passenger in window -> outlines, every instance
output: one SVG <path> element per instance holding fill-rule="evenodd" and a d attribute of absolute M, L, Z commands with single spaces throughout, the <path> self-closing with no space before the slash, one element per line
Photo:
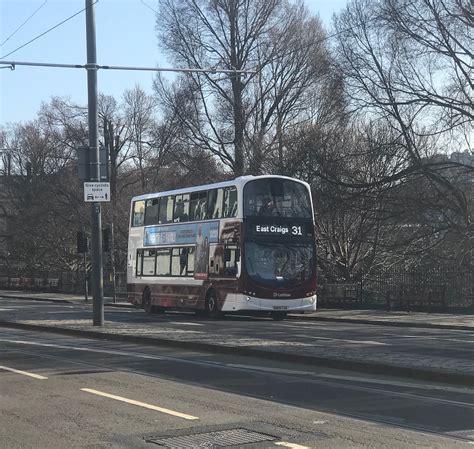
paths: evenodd
<path fill-rule="evenodd" d="M 184 208 L 185 210 L 184 204 L 182 199 L 179 199 L 175 207 L 175 222 L 183 222 L 188 221 L 188 215 L 186 214 Z"/>
<path fill-rule="evenodd" d="M 204 200 L 200 202 L 199 210 L 199 214 L 200 220 L 204 220 L 206 217 L 206 209 L 207 205 L 206 200 Z"/>
<path fill-rule="evenodd" d="M 187 248 L 183 248 L 182 250 L 181 248 L 180 259 L 180 275 L 182 276 L 186 275 L 187 258 L 188 254 L 188 250 Z"/>
<path fill-rule="evenodd" d="M 266 197 L 264 200 L 262 205 L 259 210 L 258 215 L 263 216 L 272 216 L 274 211 L 274 206 L 273 202 L 270 198 Z"/>
<path fill-rule="evenodd" d="M 175 220 L 173 221 L 177 222 L 181 221 L 181 217 L 184 212 L 184 205 L 182 201 L 182 199 L 179 199 L 176 204 L 175 207 L 174 216 Z"/>

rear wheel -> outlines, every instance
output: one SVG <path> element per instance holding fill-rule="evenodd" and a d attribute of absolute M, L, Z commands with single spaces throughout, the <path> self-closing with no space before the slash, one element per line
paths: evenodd
<path fill-rule="evenodd" d="M 216 318 L 220 317 L 221 313 L 218 309 L 218 301 L 216 292 L 212 291 L 210 292 L 209 292 L 207 296 L 205 305 L 206 307 L 206 312 L 208 316 L 212 318 Z"/>
<path fill-rule="evenodd" d="M 274 321 L 281 321 L 285 319 L 287 315 L 287 312 L 271 312 L 271 316 Z"/>

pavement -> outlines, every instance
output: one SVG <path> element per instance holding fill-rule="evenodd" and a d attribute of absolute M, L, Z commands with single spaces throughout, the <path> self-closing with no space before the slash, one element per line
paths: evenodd
<path fill-rule="evenodd" d="M 289 315 L 289 319 L 295 319 L 311 321 L 320 321 L 383 325 L 401 327 L 433 328 L 457 330 L 474 330 L 474 315 L 470 314 L 425 313 L 397 311 L 387 312 L 382 310 L 326 309 L 318 309 L 317 312 L 303 315 L 299 314 Z M 84 295 L 61 293 L 41 293 L 22 291 L 0 290 L 0 297 L 62 303 L 74 303 L 85 304 Z M 136 307 L 120 298 L 114 303 L 111 297 L 104 297 L 104 303 L 105 307 L 117 307 L 134 308 Z M 88 302 L 92 304 L 92 298 L 88 297 Z"/>
<path fill-rule="evenodd" d="M 460 356 L 452 357 L 433 352 L 429 347 L 423 355 L 414 352 L 397 350 L 392 346 L 373 346 L 369 348 L 355 345 L 326 345 L 310 344 L 283 337 L 263 339 L 245 338 L 230 331 L 229 323 L 217 324 L 204 332 L 191 330 L 187 331 L 175 329 L 164 321 L 127 322 L 110 320 L 105 322 L 103 327 L 92 326 L 91 319 L 44 319 L 39 317 L 34 319 L 21 316 L 21 312 L 0 318 L 0 326 L 55 332 L 88 337 L 147 344 L 157 344 L 199 350 L 259 357 L 369 373 L 399 376 L 453 384 L 474 386 L 474 354 L 471 350 L 474 325 L 474 315 L 452 314 L 431 314 L 415 312 L 387 312 L 379 310 L 361 310 L 321 309 L 312 314 L 289 315 L 289 320 L 320 321 L 344 323 L 367 330 L 367 325 L 411 328 L 410 333 L 418 332 L 421 339 L 441 338 L 439 332 L 435 337 L 422 333 L 434 329 L 446 330 L 441 335 L 453 339 L 459 338 L 459 349 L 465 352 Z M 84 296 L 59 293 L 40 293 L 0 290 L 0 298 L 43 301 L 84 305 Z M 134 308 L 130 304 L 122 301 L 113 303 L 111 298 L 104 298 L 105 307 Z M 381 331 L 372 327 L 368 334 L 378 335 Z"/>

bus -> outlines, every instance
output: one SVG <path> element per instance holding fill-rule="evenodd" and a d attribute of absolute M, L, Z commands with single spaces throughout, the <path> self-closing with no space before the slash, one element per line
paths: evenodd
<path fill-rule="evenodd" d="M 216 318 L 226 313 L 265 314 L 276 320 L 283 320 L 289 312 L 315 312 L 317 304 L 314 223 L 311 193 L 307 183 L 289 177 L 264 175 L 239 177 L 234 180 L 176 190 L 147 194 L 132 198 L 131 205 L 127 263 L 127 287 L 128 301 L 143 308 L 148 312 L 162 313 L 167 310 L 191 310 Z"/>

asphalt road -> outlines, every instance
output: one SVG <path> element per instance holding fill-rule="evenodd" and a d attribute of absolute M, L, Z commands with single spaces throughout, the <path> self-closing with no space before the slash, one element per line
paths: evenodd
<path fill-rule="evenodd" d="M 0 328 L 0 446 L 7 448 L 62 448 L 67 447 L 108 448 L 199 447 L 217 447 L 204 445 L 205 433 L 214 432 L 213 437 L 236 442 L 233 447 L 353 448 L 358 447 L 428 447 L 432 448 L 471 447 L 474 440 L 474 390 L 466 388 L 376 376 L 364 376 L 348 371 L 338 371 L 262 359 L 114 342 Z M 254 337 L 263 331 L 251 320 L 212 323 L 190 320 L 181 315 L 158 318 L 179 329 L 227 324 L 231 332 L 249 332 L 253 327 Z M 337 328 L 324 326 L 315 333 L 326 338 L 342 338 Z M 274 326 L 275 334 L 295 332 L 293 323 Z M 354 331 L 344 339 L 367 338 L 363 330 Z M 68 310 L 57 306 L 47 308 L 50 314 L 64 313 Z M 132 312 L 116 311 L 126 320 L 139 316 Z M 244 445 L 239 438 L 251 441 L 266 440 Z M 143 320 L 156 320 L 152 318 L 141 315 Z M 299 329 L 300 339 L 306 331 Z"/>
<path fill-rule="evenodd" d="M 190 314 L 168 313 L 164 315 L 147 315 L 142 310 L 110 307 L 105 310 L 105 316 L 108 323 L 129 325 L 147 329 L 161 329 L 163 336 L 168 329 L 170 334 L 185 338 L 185 334 L 202 336 L 214 334 L 226 339 L 258 347 L 283 345 L 291 348 L 320 347 L 326 354 L 356 351 L 361 354 L 387 353 L 392 354 L 394 358 L 411 356 L 416 360 L 436 358 L 446 364 L 452 363 L 454 368 L 465 366 L 471 367 L 474 359 L 474 338 L 471 331 L 445 329 L 413 328 L 330 322 L 287 321 L 275 322 L 267 318 L 228 316 L 216 321 Z M 92 310 L 89 304 L 62 304 L 2 299 L 0 303 L 0 321 L 28 320 L 32 323 L 43 320 L 89 320 L 92 324 Z"/>

